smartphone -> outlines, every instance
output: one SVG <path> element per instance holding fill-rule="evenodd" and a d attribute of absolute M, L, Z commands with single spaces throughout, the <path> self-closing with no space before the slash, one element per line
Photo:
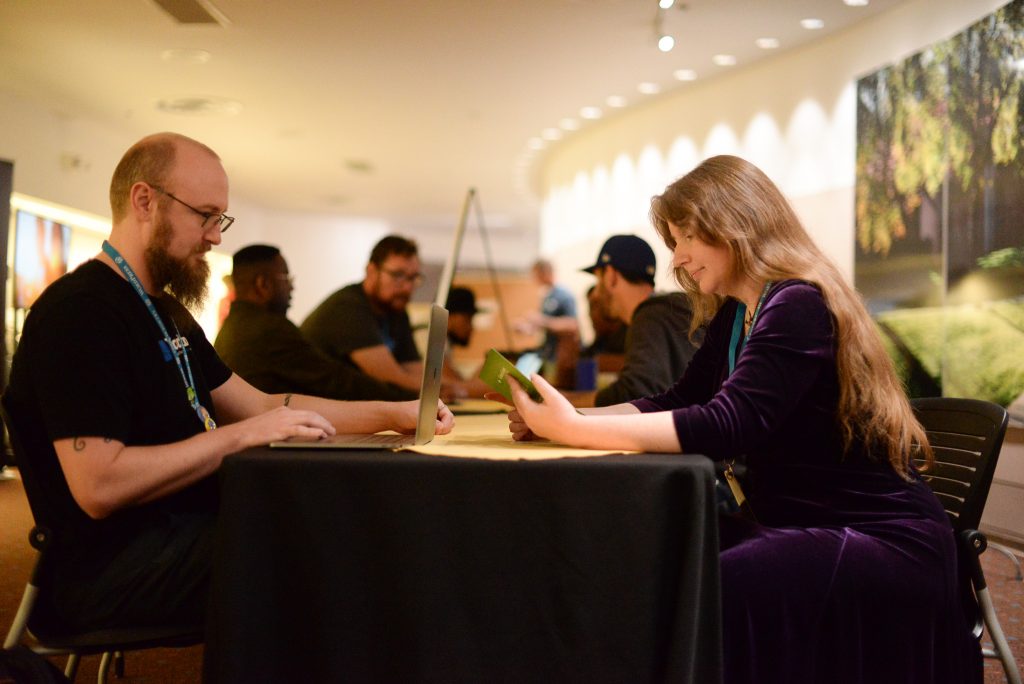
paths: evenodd
<path fill-rule="evenodd" d="M 511 389 L 506 378 L 510 375 L 516 379 L 534 401 L 541 402 L 542 398 L 533 384 L 525 374 L 494 348 L 487 352 L 483 366 L 479 374 L 480 379 L 510 402 L 512 401 Z"/>

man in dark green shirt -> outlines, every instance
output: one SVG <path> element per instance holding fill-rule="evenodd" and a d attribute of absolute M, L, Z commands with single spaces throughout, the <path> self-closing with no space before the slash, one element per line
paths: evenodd
<path fill-rule="evenodd" d="M 262 391 L 273 393 L 294 392 L 336 399 L 361 400 L 401 400 L 415 398 L 415 393 L 375 380 L 347 363 L 329 357 L 313 347 L 287 317 L 293 284 L 287 265 L 278 248 L 267 245 L 250 245 L 234 253 L 232 277 L 236 292 L 236 298 L 215 341 L 215 348 L 225 363 L 242 378 Z"/>
<path fill-rule="evenodd" d="M 310 313 L 301 325 L 301 332 L 318 350 L 335 359 L 348 362 L 375 379 L 418 392 L 422 377 L 422 363 L 414 340 L 409 317 L 406 308 L 415 290 L 423 280 L 416 242 L 397 235 L 390 235 L 381 239 L 372 249 L 363 281 L 351 284 L 330 295 Z"/>

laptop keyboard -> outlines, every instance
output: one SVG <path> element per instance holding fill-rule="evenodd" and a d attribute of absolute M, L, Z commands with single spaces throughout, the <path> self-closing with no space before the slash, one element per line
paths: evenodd
<path fill-rule="evenodd" d="M 351 440 L 347 439 L 345 435 L 337 436 L 331 440 L 335 443 L 345 443 L 350 441 L 360 444 L 365 444 L 371 446 L 404 446 L 412 442 L 411 437 L 407 435 L 393 434 L 374 434 L 370 435 L 352 435 Z"/>

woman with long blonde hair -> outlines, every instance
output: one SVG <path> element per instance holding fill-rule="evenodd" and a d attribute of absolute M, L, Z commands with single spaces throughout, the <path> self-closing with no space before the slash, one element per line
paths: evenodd
<path fill-rule="evenodd" d="M 535 403 L 516 385 L 509 426 L 516 440 L 539 436 L 575 446 L 646 451 L 702 453 L 718 461 L 744 460 L 747 468 L 745 517 L 723 517 L 720 527 L 725 682 L 956 682 L 981 681 L 980 651 L 969 631 L 958 596 L 955 542 L 944 510 L 914 469 L 912 458 L 931 459 L 930 448 L 860 297 L 814 243 L 777 187 L 755 166 L 735 156 L 709 158 L 652 200 L 651 219 L 673 256 L 676 279 L 693 304 L 693 329 L 706 325 L 704 343 L 677 384 L 664 393 L 625 404 L 579 413 L 538 375 L 533 378 L 545 401 Z"/>

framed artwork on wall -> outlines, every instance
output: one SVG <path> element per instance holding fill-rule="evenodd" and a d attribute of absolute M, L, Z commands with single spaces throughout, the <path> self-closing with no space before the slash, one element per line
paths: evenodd
<path fill-rule="evenodd" d="M 974 397 L 1009 406 L 1024 395 L 1024 368 L 1019 351 L 1024 345 L 1024 0 L 1015 0 L 955 36 L 860 79 L 857 85 L 857 134 L 855 284 L 866 299 L 912 396 L 949 396 Z"/>
<path fill-rule="evenodd" d="M 20 209 L 16 213 L 14 243 L 14 293 L 13 306 L 17 309 L 28 309 L 46 287 L 67 272 L 71 231 L 70 227 L 45 217 Z"/>

